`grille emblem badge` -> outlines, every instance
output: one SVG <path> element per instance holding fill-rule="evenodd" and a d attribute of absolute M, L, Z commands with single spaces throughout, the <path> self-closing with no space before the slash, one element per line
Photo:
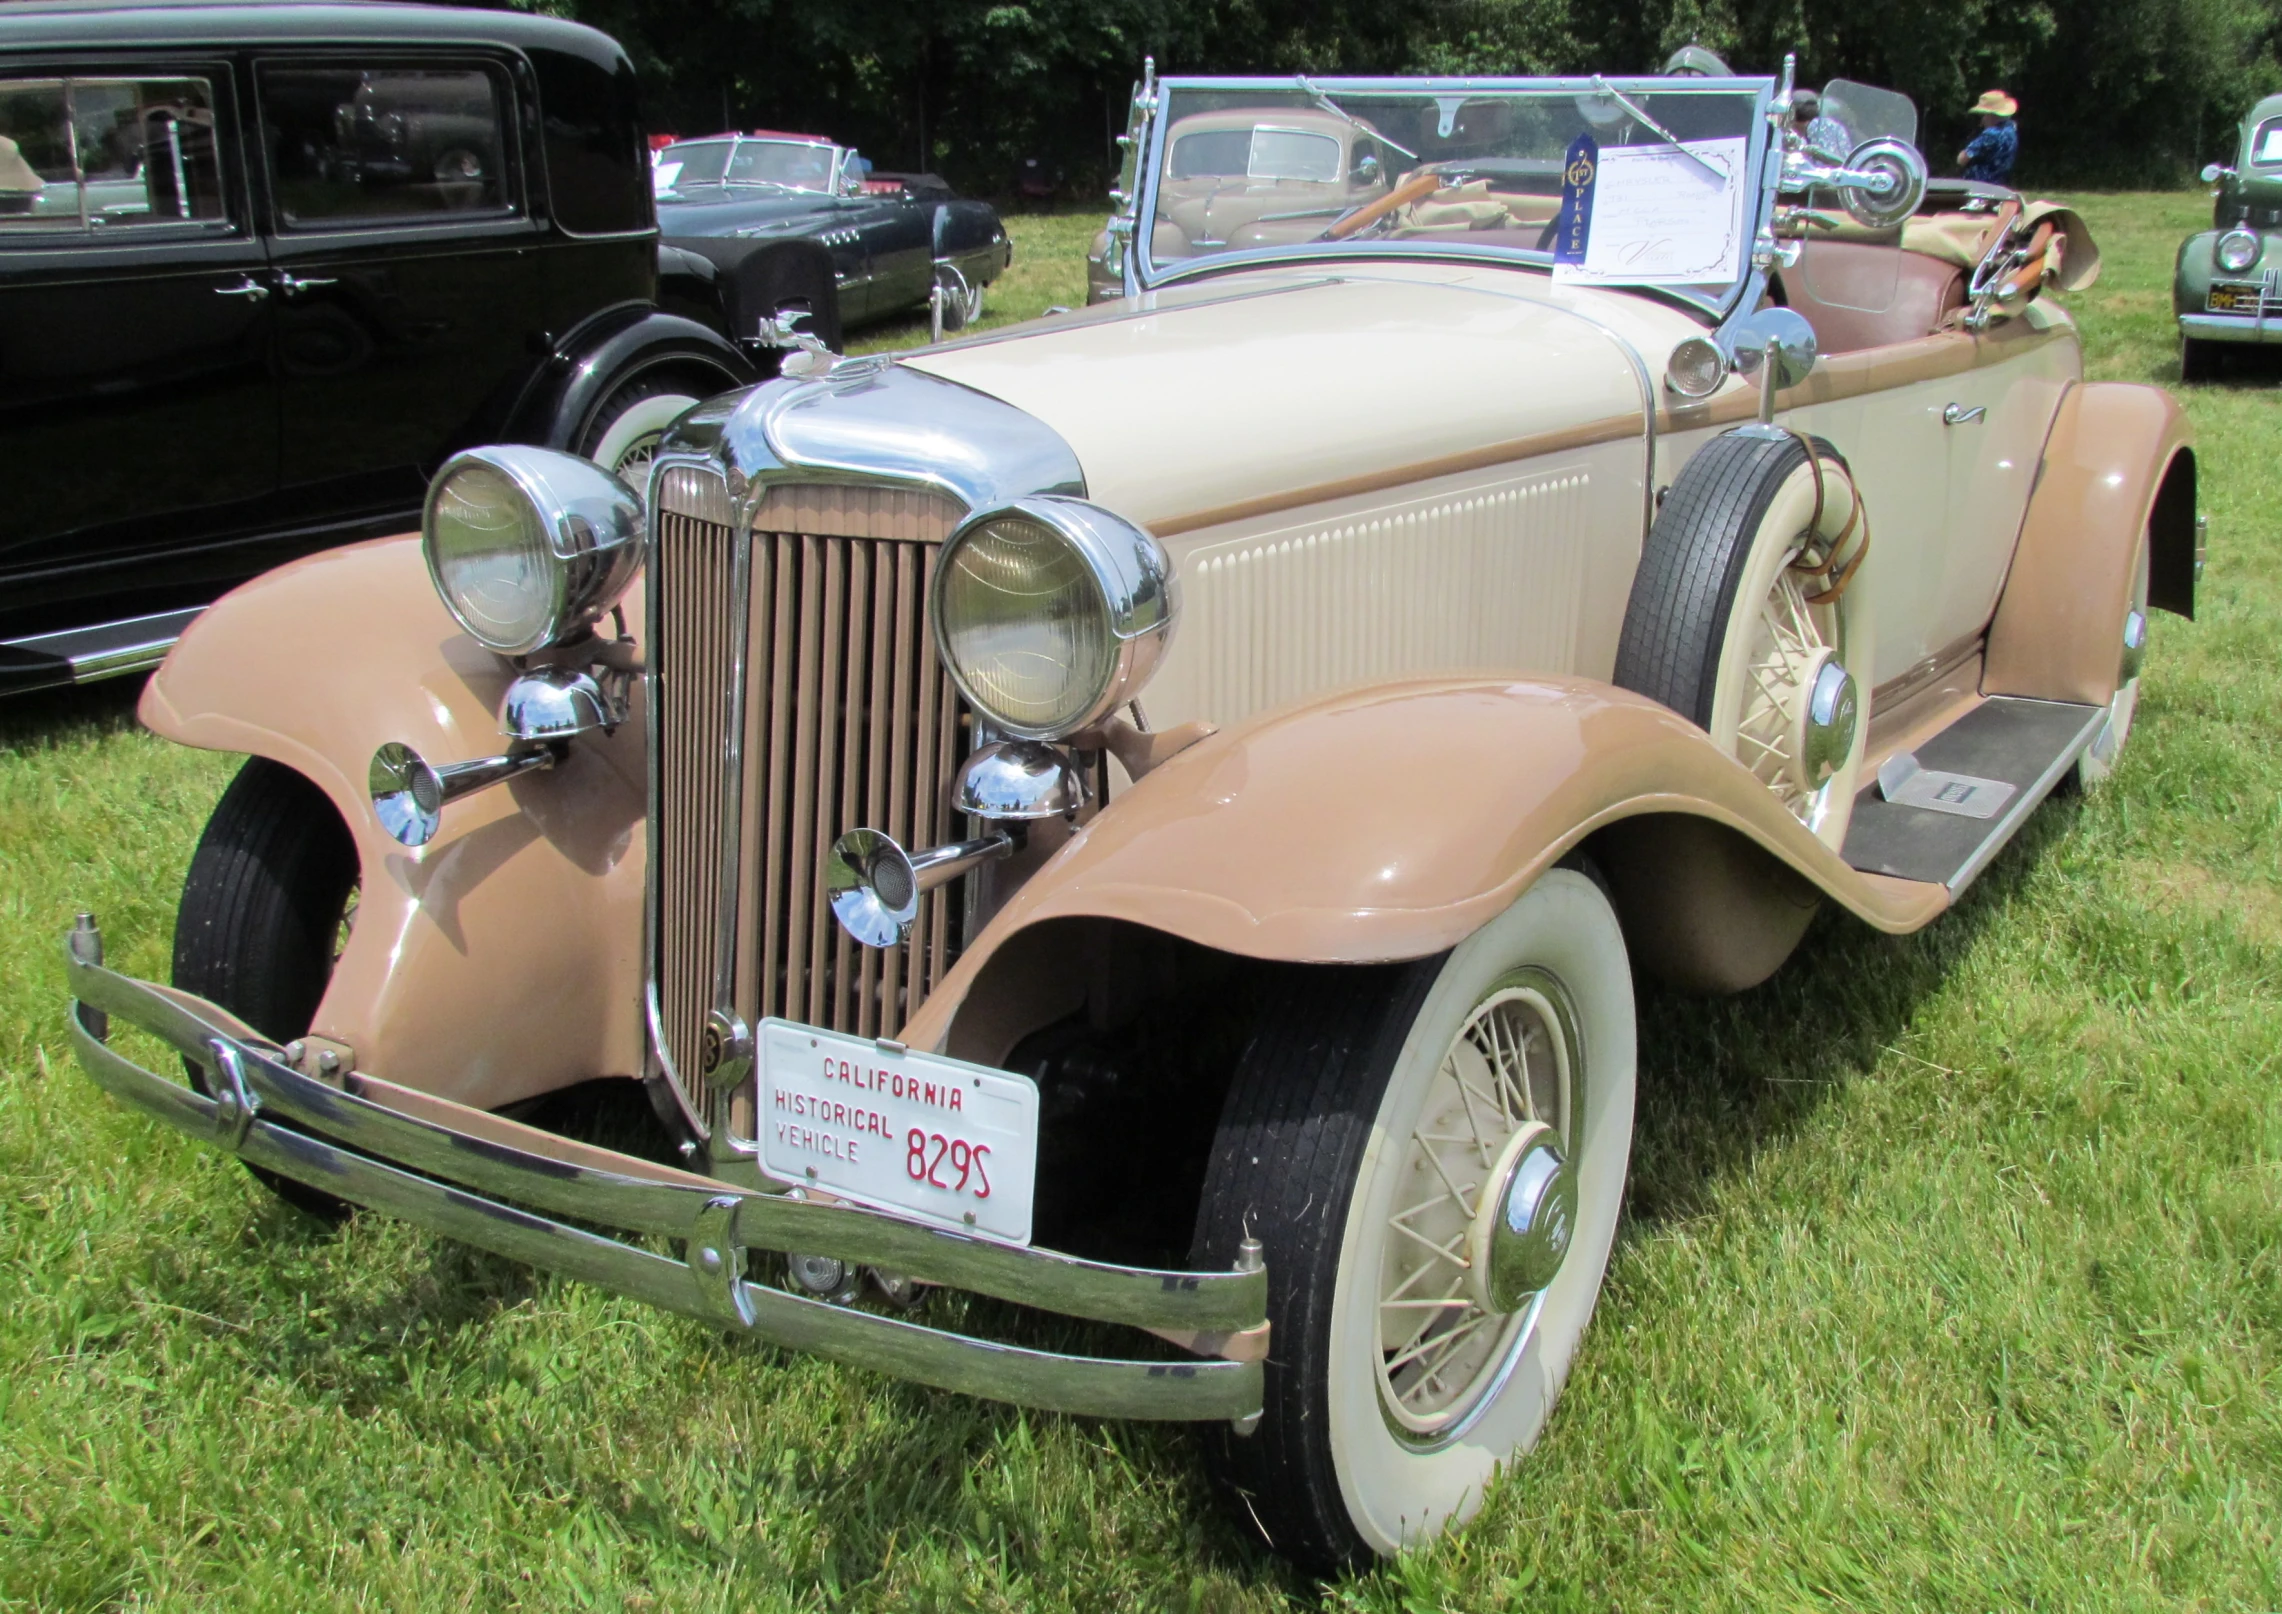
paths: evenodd
<path fill-rule="evenodd" d="M 753 1039 L 750 1029 L 734 1012 L 717 1007 L 708 1012 L 704 1027 L 700 1052 L 702 1077 L 714 1088 L 733 1088 L 750 1072 L 753 1062 Z"/>

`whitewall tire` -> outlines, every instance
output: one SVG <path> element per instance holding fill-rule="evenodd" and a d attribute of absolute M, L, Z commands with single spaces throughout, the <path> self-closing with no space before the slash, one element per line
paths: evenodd
<path fill-rule="evenodd" d="M 1247 1227 L 1264 1243 L 1273 1331 L 1265 1414 L 1258 1429 L 1215 1446 L 1215 1469 L 1237 1507 L 1278 1549 L 1321 1572 L 1397 1550 L 1471 1518 L 1498 1469 L 1529 1450 L 1546 1426 L 1599 1293 L 1622 1202 L 1634 1104 L 1635 1036 L 1630 967 L 1614 913 L 1599 884 L 1583 872 L 1553 869 L 1504 913 L 1443 958 L 1369 971 L 1315 971 L 1268 1004 L 1224 1110 L 1200 1217 L 1199 1253 L 1221 1265 Z M 1538 1221 L 1544 1266 L 1519 1289 L 1490 1293 L 1488 1240 L 1523 1196 L 1517 1161 L 1559 1161 L 1567 1198 Z"/>

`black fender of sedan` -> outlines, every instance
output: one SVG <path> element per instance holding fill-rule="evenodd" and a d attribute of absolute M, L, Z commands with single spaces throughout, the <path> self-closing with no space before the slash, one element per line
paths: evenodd
<path fill-rule="evenodd" d="M 526 385 L 504 438 L 575 451 L 602 405 L 627 384 L 667 371 L 684 378 L 695 395 L 708 396 L 750 383 L 755 369 L 730 339 L 701 320 L 639 302 L 603 311 L 584 322 L 557 343 L 549 360 Z"/>
<path fill-rule="evenodd" d="M 660 302 L 714 320 L 723 337 L 745 350 L 757 345 L 761 327 L 782 309 L 797 307 L 807 310 L 806 329 L 836 351 L 843 345 L 844 325 L 838 298 L 839 279 L 830 249 L 818 237 L 797 235 L 755 238 L 727 235 L 681 237 L 661 242 L 659 252 Z"/>

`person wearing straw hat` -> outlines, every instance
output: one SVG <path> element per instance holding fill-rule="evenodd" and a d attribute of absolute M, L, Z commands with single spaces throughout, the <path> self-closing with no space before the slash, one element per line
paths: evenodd
<path fill-rule="evenodd" d="M 37 195 L 44 189 L 44 182 L 23 158 L 16 141 L 0 135 L 0 214 L 20 214 L 32 212 Z"/>
<path fill-rule="evenodd" d="M 2019 104 L 2001 89 L 1992 89 L 1983 93 L 1970 111 L 1981 119 L 1981 130 L 1958 155 L 1964 179 L 2009 186 L 2018 150 L 2018 135 L 2013 120 Z"/>

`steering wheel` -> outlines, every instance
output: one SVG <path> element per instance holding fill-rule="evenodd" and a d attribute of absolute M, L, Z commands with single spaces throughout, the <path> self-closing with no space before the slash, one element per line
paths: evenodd
<path fill-rule="evenodd" d="M 1402 207 L 1431 195 L 1443 188 L 1443 176 L 1435 172 L 1420 172 L 1413 175 L 1385 194 L 1342 214 L 1325 229 L 1318 240 L 1341 240 L 1355 235 Z"/>

